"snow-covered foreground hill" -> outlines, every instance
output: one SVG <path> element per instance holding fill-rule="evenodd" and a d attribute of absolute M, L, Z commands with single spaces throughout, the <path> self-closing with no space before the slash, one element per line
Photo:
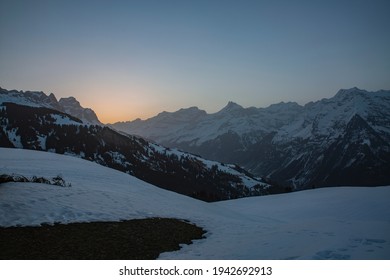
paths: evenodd
<path fill-rule="evenodd" d="M 27 225 L 38 225 L 42 223 L 131 219 L 150 217 L 172 217 L 189 220 L 207 230 L 206 239 L 198 240 L 191 245 L 186 245 L 179 251 L 160 254 L 161 259 L 390 259 L 390 187 L 364 188 L 343 187 L 318 189 L 280 195 L 248 198 L 215 203 L 206 203 L 152 186 L 129 175 L 78 158 L 43 152 L 0 148 L 0 173 L 50 177 L 61 175 L 73 187 L 62 187 L 33 183 L 6 183 L 0 185 L 0 226 Z"/>

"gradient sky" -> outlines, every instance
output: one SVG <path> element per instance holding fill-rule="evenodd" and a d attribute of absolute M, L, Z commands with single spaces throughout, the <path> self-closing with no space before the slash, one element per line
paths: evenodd
<path fill-rule="evenodd" d="M 244 1 L 184 1 L 107 1 L 32 1 L 0 1 L 0 86 L 7 89 L 28 90 L 41 90 L 47 93 L 53 92 L 58 98 L 72 96 L 76 97 L 84 107 L 92 107 L 104 123 L 150 117 L 162 111 L 175 111 L 181 108 L 196 106 L 209 112 L 217 112 L 231 100 L 245 107 L 253 106 L 263 107 L 282 101 L 295 101 L 301 104 L 333 96 L 341 88 L 357 87 L 369 90 L 390 89 L 390 1 L 328 1 Z"/>

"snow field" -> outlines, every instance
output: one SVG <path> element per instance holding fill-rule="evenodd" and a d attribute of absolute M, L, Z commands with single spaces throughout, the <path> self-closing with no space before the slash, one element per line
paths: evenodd
<path fill-rule="evenodd" d="M 30 177 L 41 176 L 49 178 L 60 175 L 73 186 L 69 188 L 33 183 L 6 183 L 0 185 L 0 226 L 31 225 L 59 222 L 66 223 L 88 221 L 110 221 L 151 217 L 171 217 L 190 220 L 207 230 L 206 239 L 196 240 L 192 245 L 184 245 L 180 251 L 160 254 L 160 259 L 390 259 L 390 187 L 348 187 L 326 188 L 273 196 L 256 197 L 212 203 L 207 203 L 155 187 L 126 174 L 78 158 L 50 153 L 26 150 L 0 148 L 0 174 L 18 174 Z"/>

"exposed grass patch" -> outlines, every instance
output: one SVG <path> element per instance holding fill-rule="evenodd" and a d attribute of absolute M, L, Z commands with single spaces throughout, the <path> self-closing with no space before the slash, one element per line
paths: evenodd
<path fill-rule="evenodd" d="M 203 239 L 204 230 L 190 223 L 176 219 L 160 218 L 132 220 L 117 222 L 100 222 L 44 225 L 37 227 L 16 227 L 0 228 L 0 259 L 18 260 L 29 259 L 75 259 L 88 259 L 92 260 L 103 259 L 115 260 L 126 259 L 155 259 L 163 252 L 180 250 L 179 244 L 191 244 L 193 239 Z"/>

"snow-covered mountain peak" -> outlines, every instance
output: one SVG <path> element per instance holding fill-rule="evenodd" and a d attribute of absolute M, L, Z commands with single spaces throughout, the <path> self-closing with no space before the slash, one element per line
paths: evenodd
<path fill-rule="evenodd" d="M 337 93 L 333 98 L 324 100 L 339 102 L 339 104 L 344 103 L 353 102 L 353 106 L 364 106 L 364 104 L 370 106 L 374 103 L 381 103 L 382 105 L 386 105 L 390 99 L 390 90 L 382 90 L 371 92 L 354 87 L 350 89 L 340 89 Z"/>
<path fill-rule="evenodd" d="M 367 91 L 365 90 L 360 89 L 356 87 L 352 87 L 354 88 L 346 89 L 341 89 L 336 93 L 335 97 L 338 97 L 352 94 L 367 93 Z"/>
<path fill-rule="evenodd" d="M 26 106 L 33 107 L 41 107 L 53 109 L 73 116 L 81 120 L 86 124 L 101 125 L 101 123 L 98 119 L 95 113 L 92 109 L 87 108 L 83 108 L 78 101 L 74 97 L 62 98 L 58 101 L 53 92 L 48 95 L 41 91 L 26 91 L 26 92 L 14 90 L 8 90 L 0 88 L 0 105 L 4 103 L 13 103 Z"/>
<path fill-rule="evenodd" d="M 192 123 L 165 122 L 157 118 L 152 121 L 138 122 L 116 127 L 126 132 L 143 136 L 170 147 L 176 147 L 210 159 L 226 162 L 235 162 L 243 166 L 248 170 L 260 176 L 268 176 L 274 180 L 300 187 L 307 187 L 311 184 L 365 184 L 386 184 L 389 179 L 378 170 L 388 170 L 388 164 L 384 158 L 388 157 L 390 138 L 390 91 L 369 92 L 358 88 L 340 90 L 335 96 L 308 103 L 302 106 L 294 102 L 280 103 L 264 108 L 244 108 L 232 102 L 219 112 L 207 115 Z M 375 177 L 365 168 L 366 166 L 375 166 Z M 358 154 L 364 155 L 366 162 L 355 156 Z M 370 150 L 364 145 L 371 142 Z M 347 175 L 343 174 L 345 168 L 349 170 Z M 356 179 L 359 173 L 360 179 Z"/>
<path fill-rule="evenodd" d="M 378 127 L 378 129 L 382 129 L 388 125 L 385 120 L 390 118 L 390 91 L 370 92 L 356 88 L 338 90 L 340 91 L 332 98 L 326 98 L 315 102 L 311 102 L 305 105 L 303 112 L 299 120 L 297 120 L 301 125 L 295 122 L 284 128 L 290 137 L 297 135 L 301 138 L 304 134 L 306 136 L 302 138 L 312 137 L 312 134 L 326 136 L 332 138 L 337 138 L 350 120 L 356 115 L 358 115 L 374 127 Z M 307 133 L 301 133 L 304 129 Z M 309 125 L 311 131 L 308 133 Z"/>
<path fill-rule="evenodd" d="M 71 97 L 64 98 L 60 98 L 59 103 L 63 106 L 68 106 L 66 107 L 75 106 L 81 106 L 79 102 L 75 97 L 71 96 Z"/>
<path fill-rule="evenodd" d="M 49 98 L 53 103 L 57 102 L 57 99 L 53 93 L 50 93 L 48 97 L 49 97 Z"/>
<path fill-rule="evenodd" d="M 101 123 L 93 110 L 89 108 L 83 108 L 80 103 L 76 98 L 72 97 L 67 97 L 69 98 L 61 98 L 59 101 L 60 106 L 62 107 L 63 111 L 80 119 L 85 123 L 87 123 L 95 125 L 100 125 Z"/>
<path fill-rule="evenodd" d="M 59 111 L 60 107 L 56 98 L 53 93 L 48 96 L 41 91 L 26 91 L 26 92 L 14 90 L 9 91 L 0 87 L 0 104 L 10 102 L 8 103 L 12 103 L 34 107 L 44 107 L 54 109 Z"/>
<path fill-rule="evenodd" d="M 271 112 L 275 112 L 273 113 L 279 112 L 283 112 L 287 110 L 289 111 L 293 111 L 302 110 L 303 106 L 302 106 L 295 102 L 279 102 L 281 103 L 273 104 L 271 105 L 266 108 L 265 109 Z"/>
<path fill-rule="evenodd" d="M 184 124 L 190 122 L 196 121 L 201 118 L 207 115 L 207 113 L 203 110 L 201 110 L 196 107 L 190 107 L 188 108 L 183 108 L 177 111 L 173 112 L 168 112 L 164 111 L 160 113 L 156 116 L 148 119 L 147 121 L 154 123 L 155 122 L 169 123 L 171 124 L 175 123 L 176 124 Z M 142 120 L 137 120 L 137 122 L 142 122 Z M 126 121 L 125 123 L 122 124 L 126 124 Z"/>
<path fill-rule="evenodd" d="M 193 107 L 185 108 L 183 110 L 183 108 L 173 113 L 173 116 L 176 117 L 181 116 L 179 117 L 197 118 L 203 116 L 204 116 L 207 114 L 204 110 L 200 110 L 198 107 L 194 106 Z"/>
<path fill-rule="evenodd" d="M 229 113 L 237 111 L 243 110 L 243 107 L 240 105 L 234 102 L 230 101 L 229 101 L 227 105 L 222 109 L 218 112 L 216 113 L 218 114 Z"/>

